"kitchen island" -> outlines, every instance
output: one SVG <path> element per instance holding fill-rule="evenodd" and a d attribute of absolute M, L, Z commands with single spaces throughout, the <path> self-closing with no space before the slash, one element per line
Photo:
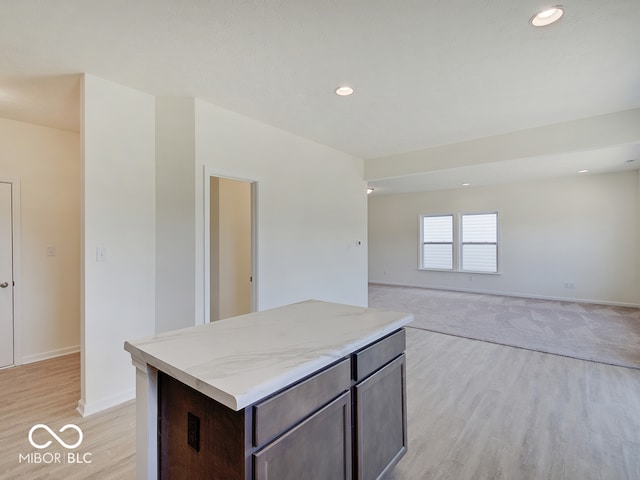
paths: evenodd
<path fill-rule="evenodd" d="M 409 314 L 311 300 L 124 343 L 136 367 L 137 479 L 174 478 L 239 480 L 336 479 L 376 479 L 396 464 L 406 451 L 406 375 L 404 326 L 413 319 Z"/>

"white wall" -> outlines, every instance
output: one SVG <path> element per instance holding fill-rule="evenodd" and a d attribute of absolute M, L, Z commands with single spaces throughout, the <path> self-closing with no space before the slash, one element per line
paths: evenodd
<path fill-rule="evenodd" d="M 12 177 L 21 180 L 21 284 L 16 292 L 20 292 L 20 317 L 15 320 L 21 322 L 22 332 L 21 344 L 22 362 L 26 363 L 79 350 L 80 338 L 80 142 L 78 133 L 59 130 L 0 118 L 0 178 Z M 46 251 L 49 245 L 55 246 L 56 256 L 47 256 Z"/>
<path fill-rule="evenodd" d="M 196 99 L 196 197 L 202 198 L 203 172 L 205 165 L 218 175 L 258 181 L 258 306 L 260 310 L 311 298 L 360 305 L 367 305 L 366 184 L 363 178 L 363 161 L 353 157 Z M 196 250 L 196 270 L 197 292 L 202 291 L 203 249 L 203 205 L 199 201 L 196 205 L 196 241 L 201 243 Z M 204 318 L 204 306 L 197 315 Z M 197 305 L 205 305 L 199 297 Z"/>
<path fill-rule="evenodd" d="M 156 102 L 156 264 L 157 269 L 156 282 L 156 329 L 158 333 L 195 325 L 195 251 L 196 245 L 195 234 L 195 134 L 194 99 L 181 97 L 157 97 Z"/>
<path fill-rule="evenodd" d="M 135 393 L 134 369 L 131 364 L 130 356 L 123 348 L 124 341 L 152 335 L 155 329 L 155 100 L 152 96 L 85 74 L 83 89 L 83 188 L 82 299 L 82 396 L 78 409 L 86 415 L 134 397 Z M 106 249 L 106 261 L 97 263 L 96 250 L 99 246 Z"/>
<path fill-rule="evenodd" d="M 412 194 L 381 196 L 371 195 L 369 199 L 369 281 L 373 282 L 553 298 L 562 298 L 635 305 L 640 303 L 640 211 L 638 171 L 561 178 L 504 185 Z M 495 211 L 499 212 L 501 275 L 490 275 L 418 271 L 418 215 L 423 214 Z M 565 288 L 565 283 L 575 283 L 575 289 Z"/>

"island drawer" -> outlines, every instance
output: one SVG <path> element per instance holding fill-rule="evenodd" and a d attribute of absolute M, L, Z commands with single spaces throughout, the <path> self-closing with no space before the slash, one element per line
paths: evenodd
<path fill-rule="evenodd" d="M 365 378 L 404 352 L 406 348 L 405 330 L 401 329 L 353 354 L 353 379 L 357 382 Z"/>
<path fill-rule="evenodd" d="M 253 454 L 254 472 L 253 480 L 298 480 L 305 479 L 338 480 L 352 480 L 352 472 L 353 452 L 352 448 L 351 393 L 347 391 L 277 439 Z"/>
<path fill-rule="evenodd" d="M 351 368 L 349 359 L 345 359 L 321 372 L 254 406 L 254 419 L 253 446 L 260 446 L 301 421 L 321 408 L 350 388 L 351 382 Z"/>

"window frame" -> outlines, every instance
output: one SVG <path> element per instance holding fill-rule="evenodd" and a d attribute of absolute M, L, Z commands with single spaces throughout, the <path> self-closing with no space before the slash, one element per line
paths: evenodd
<path fill-rule="evenodd" d="M 459 236 L 458 247 L 458 266 L 457 271 L 461 273 L 487 274 L 491 275 L 500 274 L 500 240 L 499 215 L 498 211 L 483 211 L 481 212 L 467 212 L 459 214 L 458 227 Z M 476 216 L 479 215 L 495 215 L 496 223 L 496 242 L 464 242 L 463 220 L 465 216 Z M 496 264 L 495 271 L 490 271 L 468 270 L 464 268 L 463 255 L 463 249 L 464 245 L 495 245 L 496 249 Z"/>
<path fill-rule="evenodd" d="M 498 211 L 477 211 L 457 213 L 432 213 L 419 214 L 418 270 L 424 271 L 441 272 L 448 272 L 468 274 L 501 275 L 501 262 L 500 258 L 501 254 L 501 239 L 500 216 Z M 496 248 L 496 270 L 492 271 L 464 270 L 462 261 L 463 237 L 463 231 L 462 224 L 464 216 L 481 215 L 489 215 L 491 214 L 496 216 L 496 242 L 465 242 L 465 244 L 474 244 L 478 245 L 495 244 Z M 424 219 L 429 217 L 452 217 L 452 242 L 430 242 L 434 244 L 452 244 L 452 269 L 443 269 L 428 267 L 424 266 Z"/>
<path fill-rule="evenodd" d="M 446 214 L 420 214 L 419 217 L 419 270 L 432 271 L 449 272 L 456 271 L 456 240 L 455 233 L 456 229 L 455 227 L 456 219 L 454 214 L 448 213 Z M 451 217 L 452 242 L 424 242 L 424 218 L 434 218 L 437 217 Z M 424 249 L 426 244 L 439 245 L 451 245 L 452 268 L 448 269 L 440 268 L 426 267 L 424 263 L 425 262 L 424 255 Z"/>

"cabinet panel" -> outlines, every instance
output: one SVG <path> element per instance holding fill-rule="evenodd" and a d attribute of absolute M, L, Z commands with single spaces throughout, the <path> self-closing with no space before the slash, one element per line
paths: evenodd
<path fill-rule="evenodd" d="M 347 359 L 267 400 L 258 404 L 254 408 L 255 425 L 253 442 L 254 446 L 260 446 L 313 413 L 350 388 L 350 363 Z"/>
<path fill-rule="evenodd" d="M 249 474 L 250 456 L 245 454 L 247 447 L 247 431 L 251 424 L 251 420 L 244 411 L 234 411 L 162 372 L 158 372 L 158 450 L 159 458 L 158 479 L 205 478 L 211 480 L 245 480 Z"/>
<path fill-rule="evenodd" d="M 351 407 L 351 392 L 347 392 L 293 429 L 258 452 L 254 454 L 254 480 L 348 480 L 352 478 Z"/>
<path fill-rule="evenodd" d="M 406 421 L 406 367 L 404 354 L 359 384 L 354 388 L 355 394 L 356 428 L 355 427 L 357 476 L 357 480 L 374 480 L 379 478 L 396 464 L 406 452 L 407 448 Z"/>
<path fill-rule="evenodd" d="M 402 329 L 371 345 L 354 354 L 354 380 L 359 381 L 371 374 L 393 359 L 404 352 L 406 348 L 405 331 Z"/>

